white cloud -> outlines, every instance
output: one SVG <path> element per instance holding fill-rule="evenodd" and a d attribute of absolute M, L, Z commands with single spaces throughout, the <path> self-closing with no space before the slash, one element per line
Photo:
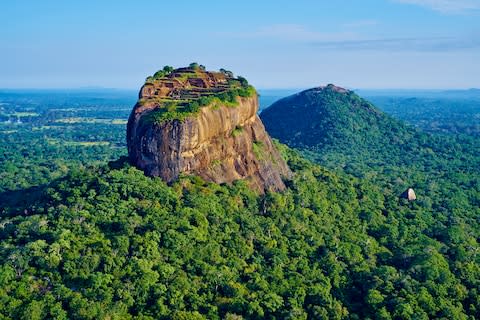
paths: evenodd
<path fill-rule="evenodd" d="M 374 20 L 361 20 L 357 21 L 353 21 L 348 23 L 344 23 L 342 26 L 346 28 L 360 28 L 367 27 L 376 26 L 380 23 L 378 21 Z"/>
<path fill-rule="evenodd" d="M 340 39 L 343 40 L 352 40 L 356 38 L 356 34 L 349 32 L 320 32 L 311 30 L 302 25 L 294 24 L 278 24 L 274 25 L 265 26 L 253 31 L 245 33 L 222 33 L 220 34 L 242 38 L 266 38 L 283 40 L 304 42 L 323 41 L 332 41 Z"/>
<path fill-rule="evenodd" d="M 444 13 L 461 13 L 480 10 L 480 0 L 393 0 L 396 2 L 417 5 L 429 8 L 435 11 L 438 11 Z"/>
<path fill-rule="evenodd" d="M 342 25 L 345 31 L 329 32 L 322 32 L 309 29 L 303 25 L 293 24 L 281 24 L 265 26 L 248 32 L 232 33 L 216 33 L 218 35 L 250 40 L 253 39 L 262 39 L 277 40 L 291 44 L 293 43 L 306 45 L 327 50 L 345 51 L 347 50 L 362 51 L 366 50 L 370 51 L 413 52 L 444 52 L 453 51 L 476 50 L 480 49 L 480 38 L 478 34 L 452 36 L 450 35 L 432 37 L 419 35 L 414 37 L 390 36 L 370 36 L 361 29 L 361 26 L 374 26 L 379 24 L 373 20 L 361 20 Z M 398 1 L 420 1 L 418 0 L 395 0 Z"/>
<path fill-rule="evenodd" d="M 420 37 L 418 38 L 388 38 L 366 39 L 347 41 L 324 41 L 311 43 L 316 47 L 327 50 L 352 50 L 361 51 L 365 50 L 372 51 L 379 51 L 402 52 L 408 51 L 413 52 L 430 52 L 435 53 L 455 51 L 476 50 L 480 49 L 480 41 L 478 37 L 466 38 L 444 37 Z"/>

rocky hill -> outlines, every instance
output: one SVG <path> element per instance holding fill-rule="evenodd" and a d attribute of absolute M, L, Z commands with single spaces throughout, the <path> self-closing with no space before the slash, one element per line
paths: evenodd
<path fill-rule="evenodd" d="M 168 182 L 175 180 L 181 174 L 194 174 L 214 183 L 229 183 L 239 179 L 247 179 L 253 188 L 261 192 L 268 190 L 281 190 L 285 188 L 282 178 L 290 175 L 290 171 L 273 144 L 257 114 L 258 108 L 258 99 L 255 89 L 242 77 L 235 78 L 231 72 L 224 70 L 217 72 L 206 71 L 204 67 L 193 64 L 186 68 L 174 69 L 167 67 L 148 78 L 139 93 L 139 99 L 130 116 L 127 128 L 127 140 L 130 162 L 150 176 L 158 176 Z"/>

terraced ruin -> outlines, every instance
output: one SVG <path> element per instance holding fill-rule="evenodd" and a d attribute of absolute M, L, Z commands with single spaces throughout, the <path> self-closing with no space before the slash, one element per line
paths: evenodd
<path fill-rule="evenodd" d="M 142 112 L 153 109 L 157 109 L 156 112 L 151 114 L 152 121 L 159 122 L 176 118 L 183 119 L 190 114 L 198 112 L 199 108 L 216 102 L 223 104 L 232 105 L 236 104 L 236 97 L 248 97 L 255 94 L 255 89 L 242 77 L 234 77 L 232 72 L 222 69 L 218 72 L 206 71 L 204 67 L 196 64 L 192 64 L 188 67 L 175 69 L 167 66 L 153 75 L 147 78 L 145 83 L 140 91 L 139 98 L 139 105 L 135 111 Z"/>

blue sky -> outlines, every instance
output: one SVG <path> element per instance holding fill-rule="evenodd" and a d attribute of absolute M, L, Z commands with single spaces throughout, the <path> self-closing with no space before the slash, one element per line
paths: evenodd
<path fill-rule="evenodd" d="M 16 1 L 3 1 L 0 5 L 0 88 L 65 88 L 95 86 L 118 88 L 139 88 L 146 76 L 153 73 L 164 65 L 183 66 L 194 61 L 206 65 L 208 69 L 226 68 L 246 77 L 259 88 L 305 88 L 330 83 L 351 88 L 461 88 L 480 87 L 480 0 L 348 0 L 326 1 L 322 0 L 186 1 L 134 1 L 86 0 L 80 1 L 20 0 Z"/>

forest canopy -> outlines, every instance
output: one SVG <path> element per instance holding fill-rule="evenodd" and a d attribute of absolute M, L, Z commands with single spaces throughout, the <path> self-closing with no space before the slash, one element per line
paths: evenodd
<path fill-rule="evenodd" d="M 381 144 L 369 149 L 381 136 L 375 130 L 352 145 L 340 137 L 351 134 L 347 126 L 336 126 L 327 139 L 336 138 L 337 147 L 325 147 L 293 149 L 277 144 L 294 174 L 285 192 L 258 196 L 242 181 L 229 185 L 210 184 L 196 177 L 184 176 L 172 185 L 145 175 L 125 162 L 124 127 L 120 118 L 126 118 L 134 102 L 127 98 L 113 101 L 111 96 L 82 98 L 73 109 L 69 95 L 61 106 L 47 95 L 43 98 L 18 95 L 4 97 L 0 112 L 6 120 L 0 126 L 0 319 L 369 319 L 480 319 L 480 258 L 478 252 L 480 206 L 479 143 L 470 133 L 427 134 L 396 121 L 363 127 L 397 130 L 397 144 Z M 407 187 L 415 188 L 418 200 L 410 202 L 400 197 Z"/>
<path fill-rule="evenodd" d="M 286 192 L 259 197 L 240 181 L 232 186 L 209 184 L 196 177 L 185 177 L 170 187 L 159 179 L 146 178 L 142 172 L 119 161 L 108 167 L 77 170 L 30 195 L 31 201 L 8 209 L 2 218 L 0 261 L 0 314 L 8 318 L 98 319 L 103 318 L 134 319 L 203 319 L 278 318 L 305 319 L 380 318 L 384 319 L 437 318 L 461 319 L 478 316 L 478 282 L 480 278 L 478 260 L 474 248 L 478 249 L 472 217 L 457 214 L 454 222 L 444 218 L 426 202 L 409 203 L 393 195 L 384 195 L 374 185 L 330 172 L 299 157 L 295 152 L 283 147 L 283 152 L 296 174 Z"/>

